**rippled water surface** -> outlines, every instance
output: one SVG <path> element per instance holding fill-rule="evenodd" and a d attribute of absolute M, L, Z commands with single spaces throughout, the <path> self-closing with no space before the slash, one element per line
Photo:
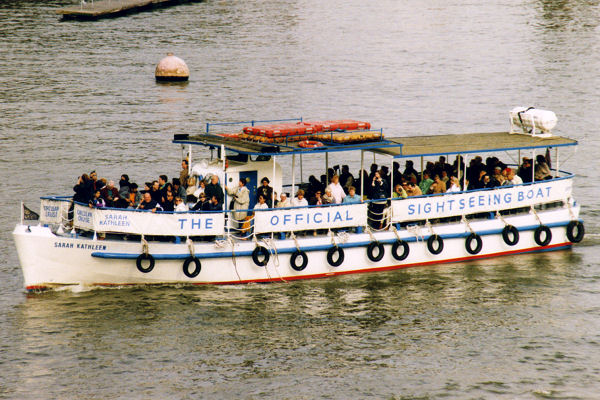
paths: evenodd
<path fill-rule="evenodd" d="M 2 0 L 0 8 L 0 398 L 422 398 L 598 398 L 600 384 L 600 264 L 597 257 L 599 224 L 598 129 L 600 122 L 600 6 L 597 1 L 505 1 L 493 2 L 435 1 L 206 1 L 95 22 L 60 22 L 54 12 L 71 1 Z M 568 251 L 301 282 L 233 287 L 103 289 L 26 295 L 10 232 L 19 218 L 20 200 L 35 208 L 41 194 L 69 194 L 77 176 L 92 169 L 111 180 L 126 172 L 139 184 L 162 173 L 177 174 L 181 150 L 169 142 L 173 134 L 199 132 L 207 121 L 301 117 L 366 119 L 392 136 L 507 130 L 507 111 L 515 105 L 533 105 L 554 110 L 559 117 L 558 132 L 580 140 L 579 152 L 567 151 L 561 156 L 561 168 L 579 173 L 574 187 L 588 234 L 582 244 Z M 157 85 L 153 76 L 155 64 L 170 50 L 187 61 L 192 79 L 185 85 Z M 307 168 L 321 165 L 309 159 Z"/>

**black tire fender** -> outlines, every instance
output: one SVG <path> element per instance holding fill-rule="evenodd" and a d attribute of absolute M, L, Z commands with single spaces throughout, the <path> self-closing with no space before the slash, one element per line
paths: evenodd
<path fill-rule="evenodd" d="M 338 246 L 333 246 L 328 250 L 327 255 L 327 260 L 330 265 L 334 267 L 337 267 L 343 263 L 344 259 L 344 252 L 342 248 Z M 338 258 L 334 261 L 333 257 L 336 252 L 338 254 Z"/>
<path fill-rule="evenodd" d="M 534 239 L 536 243 L 540 246 L 545 246 L 549 244 L 552 238 L 552 234 L 550 228 L 544 225 L 540 225 L 535 229 L 534 234 Z M 545 238 L 543 241 L 541 240 L 542 232 L 546 233 L 545 234 Z"/>
<path fill-rule="evenodd" d="M 143 273 L 148 273 L 152 271 L 155 265 L 155 261 L 154 257 L 150 254 L 146 254 L 144 253 L 139 255 L 136 259 L 136 265 L 138 270 Z M 150 265 L 146 268 L 145 269 L 142 265 L 142 260 L 148 260 L 150 261 Z"/>
<path fill-rule="evenodd" d="M 377 262 L 381 260 L 384 256 L 385 254 L 385 250 L 384 245 L 376 241 L 374 241 L 369 244 L 367 248 L 367 255 L 369 259 L 373 262 Z M 376 248 L 377 250 L 377 255 L 374 255 L 374 252 Z"/>
<path fill-rule="evenodd" d="M 297 250 L 291 255 L 290 260 L 290 264 L 292 268 L 296 271 L 301 271 L 305 269 L 308 263 L 308 258 L 307 253 L 301 250 Z M 296 262 L 298 257 L 302 257 L 302 262 L 299 266 Z"/>
<path fill-rule="evenodd" d="M 575 220 L 568 223 L 567 228 L 567 232 L 566 232 L 568 240 L 573 243 L 580 243 L 583 238 L 585 234 L 585 230 L 584 225 L 583 223 L 577 220 Z M 577 229 L 577 233 L 578 234 L 574 235 L 574 230 Z"/>
<path fill-rule="evenodd" d="M 468 253 L 474 255 L 479 253 L 482 249 L 482 240 L 481 236 L 475 233 L 472 233 L 466 238 L 465 243 L 465 247 Z M 475 240 L 476 244 L 475 248 L 472 247 L 472 241 Z"/>
<path fill-rule="evenodd" d="M 407 242 L 403 240 L 398 240 L 394 242 L 392 246 L 391 253 L 394 259 L 401 261 L 407 258 L 409 254 L 410 250 L 409 246 Z M 403 251 L 400 255 L 398 252 L 400 247 L 402 247 Z"/>
<path fill-rule="evenodd" d="M 183 264 L 183 271 L 185 275 L 189 278 L 193 278 L 197 276 L 201 271 L 201 264 L 200 260 L 196 257 L 188 256 L 185 260 Z M 193 262 L 195 266 L 193 270 L 193 271 L 190 272 L 189 267 L 192 262 Z"/>
<path fill-rule="evenodd" d="M 517 244 L 519 240 L 519 232 L 517 228 L 512 225 L 507 225 L 503 228 L 502 233 L 502 237 L 505 243 L 510 246 L 513 246 Z M 510 235 L 512 234 L 513 238 L 512 239 L 512 241 Z"/>
<path fill-rule="evenodd" d="M 266 266 L 268 263 L 270 258 L 270 254 L 269 252 L 265 247 L 261 246 L 256 246 L 252 253 L 252 258 L 254 263 L 258 266 Z M 260 259 L 261 255 L 263 258 L 262 262 Z"/>
<path fill-rule="evenodd" d="M 444 245 L 442 237 L 436 234 L 433 234 L 428 238 L 427 243 L 428 250 L 433 254 L 435 255 L 439 254 L 443 251 Z M 436 242 L 438 243 L 438 247 L 436 249 L 434 246 L 435 241 Z"/>

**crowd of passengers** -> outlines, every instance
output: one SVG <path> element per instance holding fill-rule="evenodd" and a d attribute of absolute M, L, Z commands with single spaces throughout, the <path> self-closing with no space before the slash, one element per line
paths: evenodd
<path fill-rule="evenodd" d="M 525 156 L 517 171 L 512 169 L 495 157 L 488 157 L 485 162 L 478 156 L 472 159 L 466 169 L 466 180 L 463 176 L 464 166 L 462 156 L 457 156 L 453 164 L 447 164 L 445 156 L 440 156 L 437 162 L 428 162 L 421 174 L 416 170 L 412 161 L 408 160 L 402 173 L 398 162 L 394 162 L 392 171 L 386 166 L 371 165 L 370 172 L 364 170 L 356 178 L 350 171 L 347 165 L 333 167 L 318 179 L 312 174 L 307 183 L 301 185 L 295 196 L 290 199 L 287 193 L 275 194 L 268 178 L 264 177 L 257 188 L 255 209 L 266 209 L 276 207 L 293 207 L 313 205 L 360 203 L 363 199 L 373 200 L 455 192 L 466 190 L 472 190 L 525 183 L 553 178 L 545 156 L 537 155 L 535 163 Z M 169 181 L 166 175 L 160 175 L 157 180 L 146 182 L 141 190 L 137 184 L 130 181 L 127 174 L 121 175 L 117 188 L 114 182 L 103 178 L 99 179 L 95 171 L 81 176 L 73 189 L 75 193 L 73 200 L 94 207 L 129 208 L 154 211 L 223 211 L 225 194 L 217 176 L 213 175 L 205 179 L 189 176 L 187 160 L 183 160 L 180 176 Z M 230 198 L 229 209 L 234 210 L 234 219 L 241 220 L 246 217 L 250 202 L 250 193 L 245 179 L 240 179 L 237 186 L 225 188 Z"/>

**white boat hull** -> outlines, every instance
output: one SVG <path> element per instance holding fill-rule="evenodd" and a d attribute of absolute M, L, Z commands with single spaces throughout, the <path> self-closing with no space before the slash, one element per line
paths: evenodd
<path fill-rule="evenodd" d="M 567 237 L 567 224 L 579 215 L 579 207 L 558 208 L 531 214 L 504 217 L 505 223 L 499 219 L 475 220 L 470 222 L 470 229 L 463 223 L 431 225 L 434 233 L 443 237 L 444 247 L 440 254 L 432 254 L 427 245 L 427 239 L 433 232 L 426 226 L 416 229 L 367 233 L 338 234 L 334 236 L 298 236 L 298 246 L 308 255 L 308 264 L 304 270 L 297 271 L 290 267 L 291 254 L 297 249 L 293 239 L 258 241 L 261 246 L 270 247 L 271 257 L 265 267 L 254 264 L 251 254 L 257 244 L 252 241 L 235 242 L 233 250 L 231 242 L 194 242 L 194 254 L 201 260 L 201 271 L 196 277 L 190 278 L 184 274 L 182 266 L 185 258 L 191 254 L 186 243 L 149 242 L 148 252 L 156 259 L 155 267 L 148 273 L 141 272 L 136 265 L 136 257 L 142 253 L 142 244 L 138 241 L 107 240 L 55 235 L 48 227 L 17 225 L 13 233 L 24 277 L 25 288 L 29 290 L 39 290 L 67 285 L 100 286 L 151 284 L 234 284 L 256 282 L 269 282 L 316 278 L 343 274 L 379 271 L 424 265 L 460 261 L 527 252 L 555 250 L 569 248 L 572 244 Z M 408 242 L 410 251 L 406 259 L 399 261 L 391 255 L 391 244 L 397 240 L 397 236 Z M 332 240 L 344 250 L 345 260 L 336 268 L 327 262 L 327 251 L 332 245 Z M 504 242 L 501 232 L 506 222 L 518 228 L 520 238 L 517 244 L 510 246 Z M 472 230 L 481 236 L 482 246 L 480 253 L 470 254 L 465 247 L 465 240 Z M 367 254 L 367 247 L 374 239 L 384 244 L 385 253 L 381 261 L 371 261 Z M 547 245 L 539 245 L 534 238 L 534 231 L 541 223 L 551 228 L 552 238 Z"/>

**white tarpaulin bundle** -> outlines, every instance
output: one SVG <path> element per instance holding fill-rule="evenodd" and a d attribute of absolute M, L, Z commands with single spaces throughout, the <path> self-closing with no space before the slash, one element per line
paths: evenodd
<path fill-rule="evenodd" d="M 101 232 L 105 232 L 173 236 L 205 236 L 222 235 L 224 231 L 224 213 L 155 213 L 147 211 L 108 209 L 98 208 L 94 209 L 76 204 L 74 215 L 74 227 Z"/>
<path fill-rule="evenodd" d="M 343 205 L 320 207 L 307 207 L 292 209 L 257 211 L 254 220 L 254 229 L 255 233 L 283 232 L 348 227 L 365 226 L 367 221 L 367 204 L 361 204 Z"/>

